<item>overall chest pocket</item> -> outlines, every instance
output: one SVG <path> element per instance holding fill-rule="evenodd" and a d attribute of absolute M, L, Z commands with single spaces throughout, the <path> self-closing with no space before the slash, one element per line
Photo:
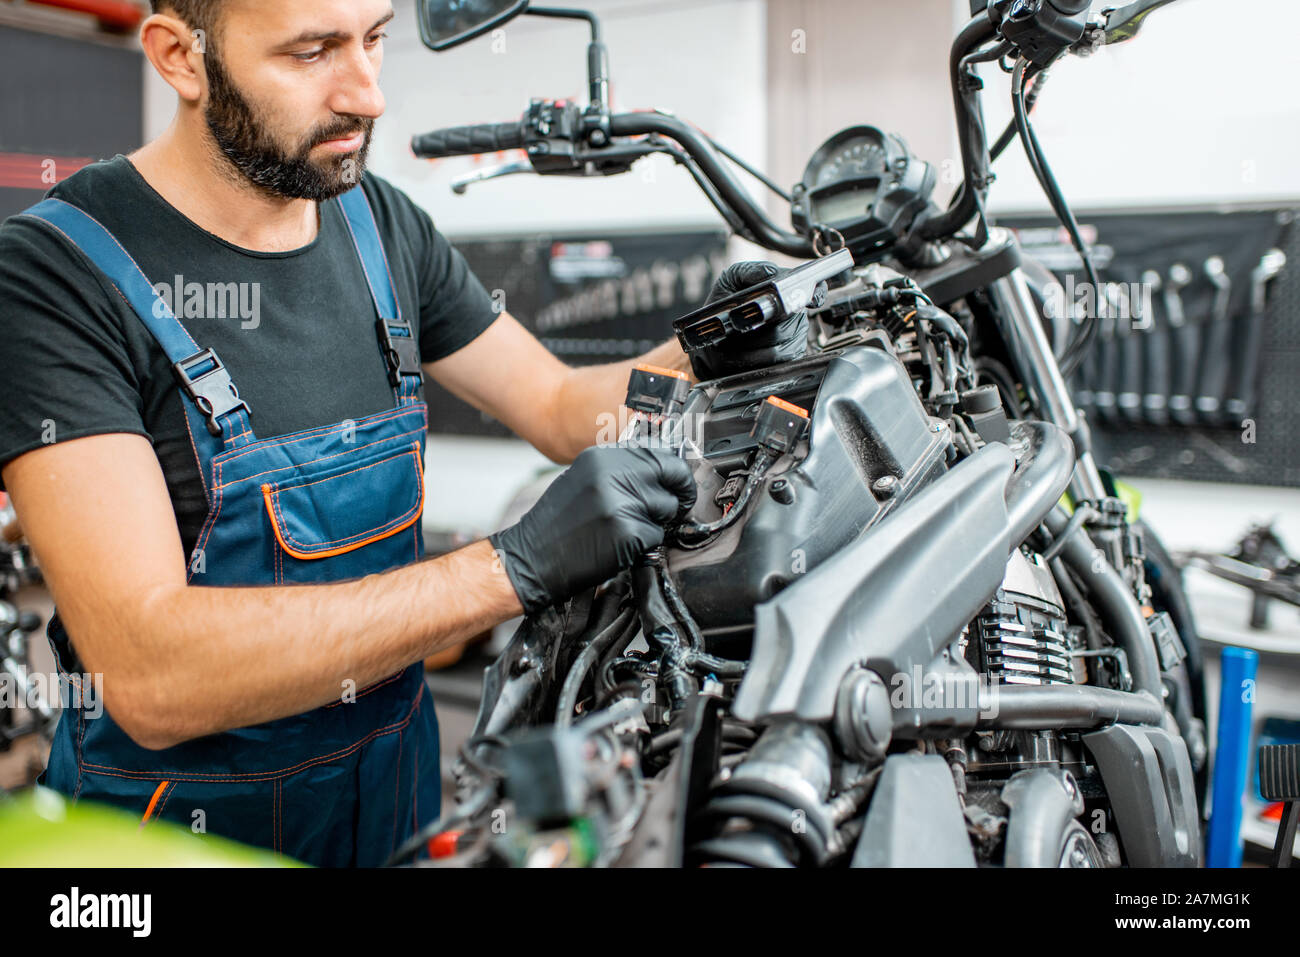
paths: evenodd
<path fill-rule="evenodd" d="M 421 554 L 418 523 L 424 502 L 423 466 L 419 442 L 388 450 L 366 461 L 353 460 L 321 474 L 260 485 L 262 498 L 276 542 L 276 583 L 328 582 L 380 572 L 417 560 Z"/>

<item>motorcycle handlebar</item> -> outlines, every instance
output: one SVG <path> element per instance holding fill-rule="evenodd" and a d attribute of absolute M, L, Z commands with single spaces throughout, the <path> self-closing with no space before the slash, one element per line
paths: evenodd
<path fill-rule="evenodd" d="M 756 242 L 764 247 L 801 258 L 812 258 L 815 254 L 811 241 L 797 233 L 781 230 L 756 204 L 724 163 L 708 137 L 674 116 L 657 112 L 615 114 L 609 118 L 609 134 L 615 138 L 657 134 L 676 141 L 716 191 L 720 199 L 734 212 Z M 527 146 L 529 128 L 525 118 L 510 123 L 482 124 L 446 129 L 415 136 L 412 141 L 412 150 L 418 158 L 434 158 L 490 152 Z"/>
<path fill-rule="evenodd" d="M 739 218 L 749 232 L 752 240 L 766 248 L 800 258 L 816 257 L 812 242 L 799 234 L 780 229 L 752 199 L 723 162 L 720 155 L 707 136 L 674 116 L 659 112 L 639 112 L 613 115 L 610 120 L 610 133 L 616 136 L 629 136 L 658 134 L 676 141 L 696 164 L 702 174 L 716 190 L 720 198 Z"/>
<path fill-rule="evenodd" d="M 413 137 L 411 147 L 416 157 L 426 159 L 494 152 L 525 147 L 526 141 L 526 130 L 521 120 L 507 123 L 479 124 L 441 129 Z"/>

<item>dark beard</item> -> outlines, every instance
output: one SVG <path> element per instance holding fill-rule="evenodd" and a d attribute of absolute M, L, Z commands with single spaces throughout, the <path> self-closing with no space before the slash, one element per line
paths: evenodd
<path fill-rule="evenodd" d="M 343 115 L 305 136 L 301 147 L 290 153 L 277 144 L 257 118 L 250 104 L 231 81 L 210 44 L 204 59 L 209 81 L 209 102 L 205 110 L 206 122 L 221 152 L 239 174 L 255 186 L 276 197 L 322 202 L 339 195 L 359 184 L 371 142 L 374 118 Z M 328 140 L 345 138 L 363 130 L 365 134 L 361 148 L 353 153 L 335 155 L 322 162 L 313 161 L 309 156 L 314 147 Z"/>

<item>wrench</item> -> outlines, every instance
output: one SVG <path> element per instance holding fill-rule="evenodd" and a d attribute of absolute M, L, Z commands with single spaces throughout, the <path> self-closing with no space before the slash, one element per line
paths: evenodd
<path fill-rule="evenodd" d="M 1144 303 L 1140 295 L 1136 300 L 1128 294 L 1129 284 L 1117 284 L 1116 289 L 1120 313 L 1116 318 L 1116 327 L 1120 365 L 1120 373 L 1117 388 L 1117 405 L 1120 414 L 1125 421 L 1138 422 L 1142 420 L 1143 353 L 1146 339 L 1139 331 L 1149 326 L 1150 319 L 1143 313 Z"/>
<path fill-rule="evenodd" d="M 1146 421 L 1155 424 L 1163 424 L 1168 421 L 1167 403 L 1171 386 L 1169 356 L 1169 332 L 1167 323 L 1158 320 L 1154 297 L 1161 291 L 1162 281 L 1161 274 L 1155 270 L 1146 270 L 1140 279 L 1146 288 L 1143 301 L 1146 312 L 1142 329 L 1146 343 L 1144 351 L 1145 365 L 1145 393 L 1143 397 L 1143 411 Z"/>
<path fill-rule="evenodd" d="M 1253 408 L 1257 383 L 1257 366 L 1266 312 L 1268 284 L 1282 272 L 1286 264 L 1286 255 L 1279 249 L 1270 249 L 1251 273 L 1252 283 L 1248 321 L 1234 353 L 1232 374 L 1225 409 L 1227 416 L 1235 422 Z"/>
<path fill-rule="evenodd" d="M 1193 274 L 1188 266 L 1180 262 L 1171 266 L 1164 292 L 1165 305 L 1171 332 L 1173 349 L 1171 381 L 1172 389 L 1168 404 L 1172 419 L 1181 424 L 1190 424 L 1192 420 L 1192 406 L 1191 393 L 1197 371 L 1196 331 L 1186 319 L 1181 293 L 1193 280 Z"/>
<path fill-rule="evenodd" d="M 1216 255 L 1207 259 L 1203 265 L 1204 274 L 1216 290 L 1209 318 L 1205 324 L 1201 352 L 1200 373 L 1195 408 L 1199 419 L 1207 424 L 1217 424 L 1224 399 L 1229 369 L 1231 280 L 1226 271 L 1223 259 Z"/>

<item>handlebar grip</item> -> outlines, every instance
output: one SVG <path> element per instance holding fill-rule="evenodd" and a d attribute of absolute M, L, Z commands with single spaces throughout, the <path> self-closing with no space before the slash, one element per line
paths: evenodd
<path fill-rule="evenodd" d="M 522 120 L 507 123 L 491 124 L 480 124 L 442 129 L 413 137 L 411 144 L 414 154 L 419 158 L 437 158 L 460 155 L 468 155 L 520 148 L 525 147 L 526 133 Z"/>

